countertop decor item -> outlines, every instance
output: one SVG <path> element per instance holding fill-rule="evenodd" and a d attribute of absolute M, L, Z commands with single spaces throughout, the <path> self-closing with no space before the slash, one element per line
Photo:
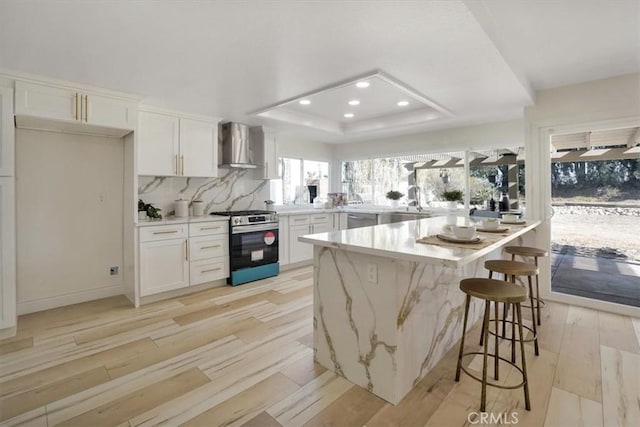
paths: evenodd
<path fill-rule="evenodd" d="M 391 202 L 391 206 L 394 207 L 398 207 L 399 203 L 399 199 L 404 196 L 404 194 L 400 192 L 395 190 L 391 190 L 386 193 L 386 198 L 390 200 Z"/>
<path fill-rule="evenodd" d="M 269 199 L 264 201 L 265 205 L 266 203 L 266 210 L 269 211 L 274 211 L 275 209 L 274 210 L 275 201 Z"/>
<path fill-rule="evenodd" d="M 203 201 L 201 200 L 194 200 L 192 203 L 192 210 L 193 216 L 202 216 L 205 214 L 204 211 L 205 205 Z"/>
<path fill-rule="evenodd" d="M 162 219 L 162 215 L 159 212 L 161 209 L 155 207 L 151 204 L 144 203 L 142 199 L 139 199 L 138 205 L 139 219 L 140 217 L 140 212 L 144 211 L 149 219 Z"/>

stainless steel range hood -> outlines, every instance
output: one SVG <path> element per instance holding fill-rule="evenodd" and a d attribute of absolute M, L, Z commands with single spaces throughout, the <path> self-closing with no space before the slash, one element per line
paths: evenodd
<path fill-rule="evenodd" d="M 229 122 L 220 125 L 219 134 L 219 138 L 222 144 L 222 162 L 219 166 L 225 168 L 257 168 L 253 161 L 252 148 L 249 136 L 249 126 L 239 123 Z"/>

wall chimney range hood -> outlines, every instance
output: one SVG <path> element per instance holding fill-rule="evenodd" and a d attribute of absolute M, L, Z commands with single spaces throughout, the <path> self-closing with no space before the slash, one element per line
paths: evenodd
<path fill-rule="evenodd" d="M 222 162 L 219 166 L 223 168 L 232 168 L 243 169 L 256 168 L 257 166 L 253 164 L 252 147 L 249 136 L 249 126 L 243 124 L 232 122 L 228 122 L 220 125 L 219 133 L 222 147 Z"/>

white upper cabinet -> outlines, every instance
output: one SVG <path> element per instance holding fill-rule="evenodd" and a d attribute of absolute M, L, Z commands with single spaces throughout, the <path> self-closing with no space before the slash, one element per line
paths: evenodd
<path fill-rule="evenodd" d="M 207 122 L 180 118 L 180 143 L 181 171 L 183 176 L 198 177 L 217 177 L 217 123 Z"/>
<path fill-rule="evenodd" d="M 153 111 L 140 111 L 139 115 L 138 160 L 138 175 L 166 176 L 217 177 L 217 122 L 192 119 Z"/>
<path fill-rule="evenodd" d="M 13 90 L 9 88 L 0 87 L 0 176 L 14 176 L 14 152 L 15 144 L 13 116 Z"/>
<path fill-rule="evenodd" d="M 178 159 L 179 153 L 179 118 L 172 116 L 141 111 L 139 112 L 138 161 L 138 175 L 167 176 L 178 175 L 179 169 Z"/>
<path fill-rule="evenodd" d="M 15 107 L 16 123 L 20 127 L 49 130 L 56 130 L 122 136 L 134 129 L 136 124 L 137 102 L 124 98 L 72 88 L 18 81 L 15 84 Z"/>
<path fill-rule="evenodd" d="M 274 132 L 259 127 L 251 128 L 250 134 L 254 157 L 253 161 L 257 166 L 254 177 L 257 179 L 280 179 L 278 167 L 277 136 Z"/>

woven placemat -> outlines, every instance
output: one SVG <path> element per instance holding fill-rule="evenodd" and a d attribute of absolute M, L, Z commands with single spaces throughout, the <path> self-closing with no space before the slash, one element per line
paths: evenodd
<path fill-rule="evenodd" d="M 491 245 L 494 241 L 482 237 L 480 242 L 474 243 L 460 243 L 448 242 L 443 240 L 439 238 L 435 235 L 422 237 L 416 240 L 417 243 L 429 244 L 433 245 L 456 248 L 469 249 L 481 249 Z"/>

